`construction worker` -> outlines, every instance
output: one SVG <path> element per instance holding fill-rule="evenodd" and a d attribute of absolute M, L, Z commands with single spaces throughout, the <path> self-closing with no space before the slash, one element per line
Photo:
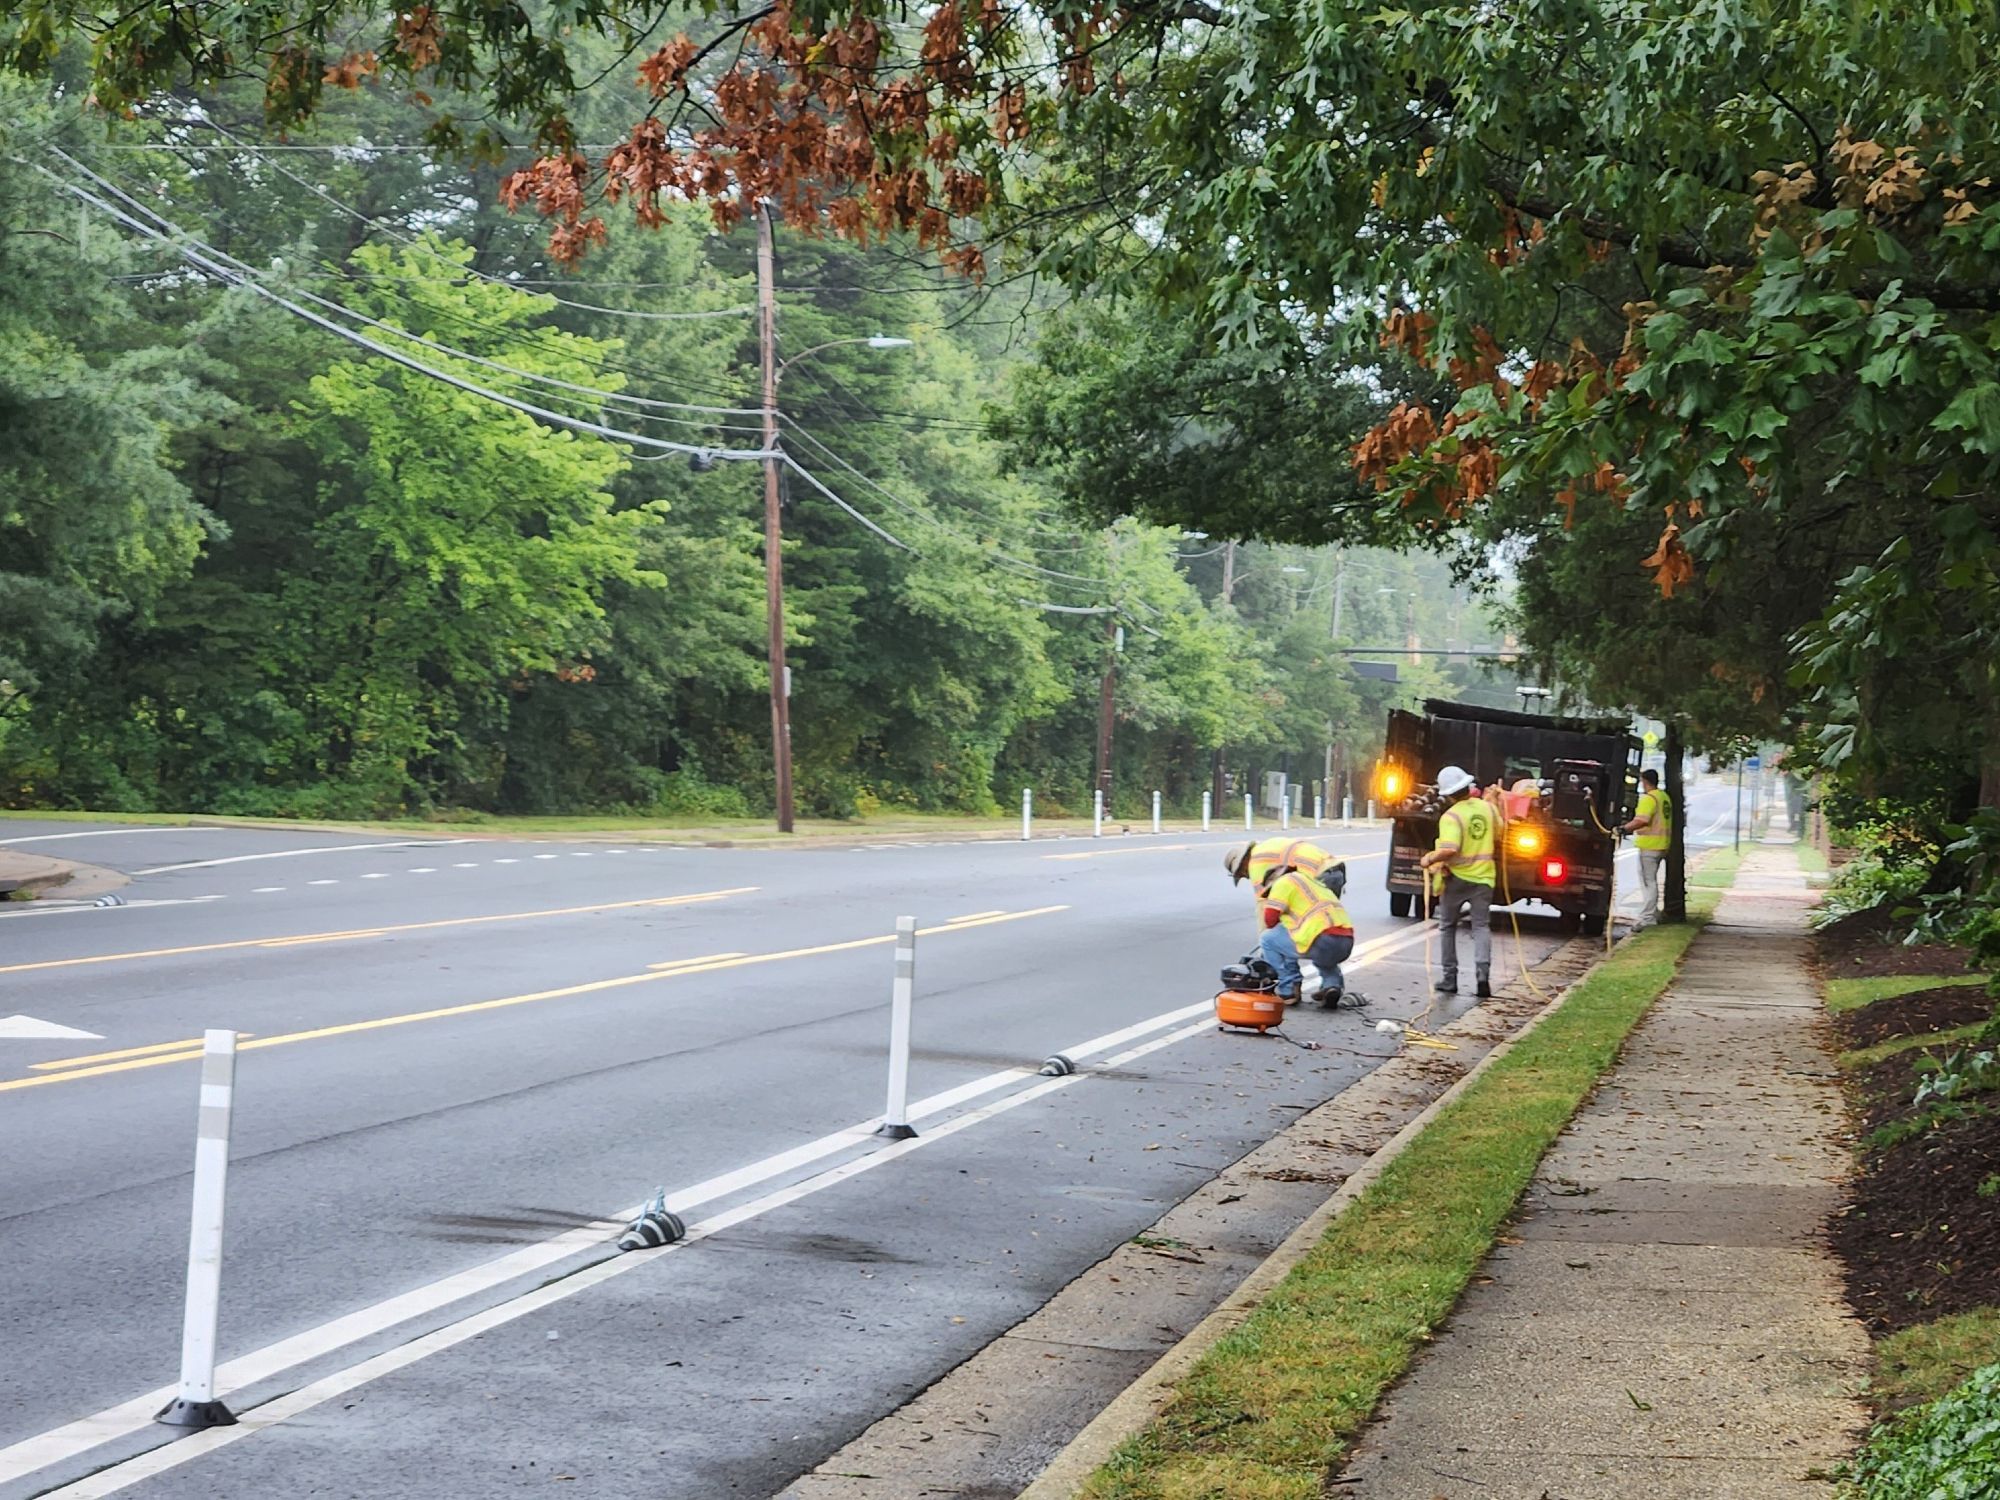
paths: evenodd
<path fill-rule="evenodd" d="M 1225 855 L 1225 870 L 1238 885 L 1247 877 L 1252 881 L 1253 890 L 1260 889 L 1277 870 L 1297 867 L 1327 885 L 1338 895 L 1343 892 L 1346 876 L 1344 859 L 1305 839 L 1273 837 L 1231 848 Z"/>
<path fill-rule="evenodd" d="M 1263 957 L 1279 973 L 1278 997 L 1289 1005 L 1299 1000 L 1302 981 L 1300 958 L 1308 959 L 1321 975 L 1320 1002 L 1330 1008 L 1338 1004 L 1345 988 L 1340 966 L 1353 951 L 1353 925 L 1337 893 L 1301 868 L 1272 866 L 1257 889 L 1265 930 L 1260 944 Z M 1335 868 L 1344 882 L 1344 866 Z"/>
<path fill-rule="evenodd" d="M 1323 884 L 1336 899 L 1343 895 L 1347 872 L 1343 858 L 1306 839 L 1274 837 L 1233 847 L 1225 855 L 1225 869 L 1235 884 L 1250 878 L 1261 921 L 1264 910 L 1263 889 L 1287 869 L 1298 869 Z M 1279 974 L 1281 991 L 1296 999 L 1303 983 L 1298 950 L 1273 938 L 1275 953 L 1265 955 Z M 1337 970 L 1330 984 L 1336 993 L 1340 987 Z M 1277 930 L 1265 924 L 1264 939 Z"/>
<path fill-rule="evenodd" d="M 1650 768 L 1640 772 L 1641 792 L 1634 818 L 1621 826 L 1635 835 L 1641 891 L 1640 911 L 1633 930 L 1643 929 L 1657 921 L 1659 893 L 1659 870 L 1671 843 L 1674 810 L 1670 798 L 1661 788 L 1659 772 Z"/>
<path fill-rule="evenodd" d="M 1436 787 L 1451 803 L 1439 817 L 1435 848 L 1421 858 L 1422 869 L 1443 871 L 1444 881 L 1437 909 L 1442 971 L 1434 987 L 1439 993 L 1456 994 L 1458 987 L 1457 929 L 1460 911 L 1470 908 L 1478 997 L 1491 997 L 1490 972 L 1491 956 L 1490 911 L 1496 876 L 1496 812 L 1487 802 L 1473 795 L 1474 777 L 1455 764 L 1441 769 Z"/>

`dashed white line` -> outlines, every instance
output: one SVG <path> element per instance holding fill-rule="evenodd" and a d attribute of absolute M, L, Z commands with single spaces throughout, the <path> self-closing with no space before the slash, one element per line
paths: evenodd
<path fill-rule="evenodd" d="M 497 864 L 512 864 L 520 861 L 516 858 L 508 857 L 506 858 L 496 858 L 493 862 Z"/>
<path fill-rule="evenodd" d="M 406 873 L 420 874 L 435 873 L 435 867 L 410 867 Z"/>
<path fill-rule="evenodd" d="M 592 851 L 571 851 L 571 857 L 592 857 Z"/>
<path fill-rule="evenodd" d="M 267 886 L 265 887 L 254 888 L 253 893 L 261 894 L 278 893 L 284 892 L 287 888 Z"/>
<path fill-rule="evenodd" d="M 561 857 L 554 854 L 538 854 L 532 857 L 536 860 L 553 860 Z"/>
<path fill-rule="evenodd" d="M 338 879 L 327 878 L 309 881 L 307 885 L 316 886 L 328 886 L 339 883 Z"/>
<path fill-rule="evenodd" d="M 363 874 L 360 878 L 368 880 L 391 878 L 386 872 L 371 872 Z"/>
<path fill-rule="evenodd" d="M 453 868 L 464 869 L 478 868 L 478 862 L 460 862 L 453 865 Z"/>

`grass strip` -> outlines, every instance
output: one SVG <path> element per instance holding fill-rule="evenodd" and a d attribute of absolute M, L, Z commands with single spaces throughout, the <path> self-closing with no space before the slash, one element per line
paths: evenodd
<path fill-rule="evenodd" d="M 1080 1493 L 1097 1500 L 1320 1500 L 1328 1474 L 1370 1417 L 1381 1395 L 1452 1308 L 1547 1151 L 1597 1080 L 1612 1065 L 1628 1032 L 1670 982 L 1699 924 L 1651 928 L 1628 939 L 1572 990 L 1564 1004 L 1440 1114 L 1332 1224 L 1324 1238 L 1253 1313 L 1198 1360 L 1158 1419 L 1115 1451 Z"/>
<path fill-rule="evenodd" d="M 2000 1360 L 2000 1307 L 1983 1306 L 1899 1331 L 1877 1342 L 1872 1392 L 1878 1404 L 1887 1412 L 1934 1399 L 1957 1387 L 1977 1369 Z"/>
<path fill-rule="evenodd" d="M 1861 1069 L 1908 1051 L 1952 1046 L 1976 1039 L 1989 1023 L 1981 1021 L 1942 1031 L 1892 1038 L 1873 1045 L 1844 1052 L 1839 1055 L 1838 1063 L 1844 1069 Z"/>
<path fill-rule="evenodd" d="M 1829 1013 L 1838 1014 L 1860 1009 L 1878 1001 L 1933 989 L 1984 984 L 1989 979 L 1987 974 L 1902 975 L 1884 977 L 1832 979 L 1824 983 L 1826 1008 Z"/>

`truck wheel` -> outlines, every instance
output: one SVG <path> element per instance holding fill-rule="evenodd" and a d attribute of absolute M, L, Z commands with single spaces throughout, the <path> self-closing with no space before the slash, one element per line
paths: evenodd
<path fill-rule="evenodd" d="M 1583 920 L 1581 914 L 1567 910 L 1563 910 L 1558 913 L 1559 931 L 1563 936 L 1573 936 L 1581 929 Z"/>
<path fill-rule="evenodd" d="M 1390 892 L 1389 897 L 1389 911 L 1391 916 L 1398 919 L 1409 919 L 1413 912 L 1414 898 L 1412 894 L 1407 892 Z"/>
<path fill-rule="evenodd" d="M 1605 934 L 1608 918 L 1605 914 L 1587 914 L 1582 919 L 1582 929 L 1585 934 L 1592 937 L 1600 937 Z"/>

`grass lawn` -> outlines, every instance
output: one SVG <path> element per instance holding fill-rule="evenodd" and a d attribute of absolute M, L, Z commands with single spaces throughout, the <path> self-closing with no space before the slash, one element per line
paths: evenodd
<path fill-rule="evenodd" d="M 1864 1068 L 1904 1052 L 1923 1048 L 1946 1047 L 1972 1040 L 1978 1036 L 1989 1023 L 1981 1021 L 1946 1030 L 1892 1038 L 1873 1045 L 1844 1052 L 1838 1058 L 1839 1066 L 1850 1069 Z"/>
<path fill-rule="evenodd" d="M 1370 1417 L 1380 1396 L 1451 1309 L 1546 1152 L 1597 1079 L 1612 1065 L 1628 1032 L 1671 980 L 1699 925 L 1656 927 L 1629 938 L 1575 988 L 1561 1009 L 1499 1061 L 1421 1133 L 1406 1151 L 1335 1220 L 1322 1240 L 1252 1315 L 1199 1359 L 1157 1421 L 1118 1449 L 1080 1493 L 1091 1500 L 1320 1500 L 1333 1467 Z"/>
<path fill-rule="evenodd" d="M 1826 1008 L 1833 1015 L 1860 1009 L 1877 1001 L 1933 989 L 1985 984 L 1989 976 L 1985 974 L 1958 974 L 1912 975 L 1827 980 L 1824 985 Z"/>
<path fill-rule="evenodd" d="M 1876 1344 L 1877 1367 L 1873 1379 L 1873 1394 L 1883 1409 L 1892 1410 L 1939 1397 L 1963 1382 L 1974 1370 L 2000 1360 L 2000 1308 L 1988 1305 L 1894 1333 Z"/>

